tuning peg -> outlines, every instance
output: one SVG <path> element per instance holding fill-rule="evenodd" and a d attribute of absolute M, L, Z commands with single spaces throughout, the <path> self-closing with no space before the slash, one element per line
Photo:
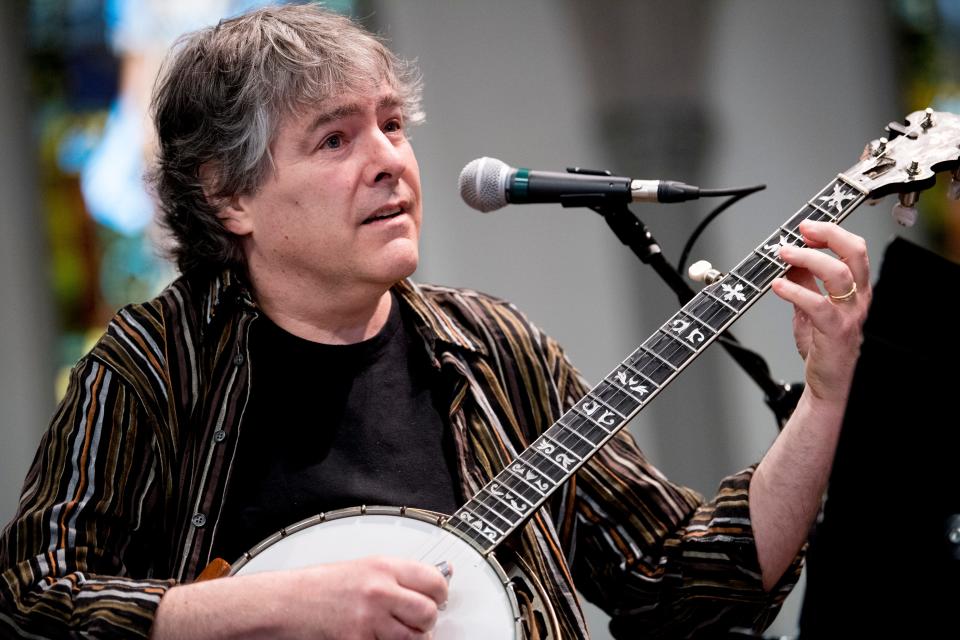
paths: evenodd
<path fill-rule="evenodd" d="M 960 168 L 958 168 L 952 175 L 947 191 L 947 196 L 953 200 L 960 200 Z"/>
<path fill-rule="evenodd" d="M 916 192 L 900 193 L 897 203 L 893 206 L 892 215 L 895 221 L 902 226 L 907 227 L 911 227 L 915 224 L 918 214 L 916 205 L 919 199 L 919 194 Z"/>
<path fill-rule="evenodd" d="M 886 148 L 888 143 L 888 139 L 884 137 L 880 137 L 876 142 L 875 146 L 871 143 L 872 150 L 872 154 L 874 157 L 878 157 L 882 155 L 886 152 Z"/>
<path fill-rule="evenodd" d="M 712 284 L 721 278 L 724 274 L 713 268 L 710 262 L 705 260 L 700 260 L 690 265 L 687 274 L 690 279 L 697 282 L 702 282 L 708 285 Z"/>

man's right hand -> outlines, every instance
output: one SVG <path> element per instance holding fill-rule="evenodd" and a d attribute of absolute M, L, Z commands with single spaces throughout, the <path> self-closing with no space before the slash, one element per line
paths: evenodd
<path fill-rule="evenodd" d="M 152 640 L 188 638 L 288 638 L 380 640 L 402 640 L 428 638 L 436 622 L 439 607 L 447 601 L 447 581 L 436 567 L 413 561 L 393 558 L 369 557 L 360 560 L 316 566 L 299 570 L 271 572 L 226 578 L 173 587 L 161 600 L 151 635 Z"/>

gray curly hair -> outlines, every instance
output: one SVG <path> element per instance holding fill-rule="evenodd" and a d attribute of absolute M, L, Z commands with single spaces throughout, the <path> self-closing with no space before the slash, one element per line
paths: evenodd
<path fill-rule="evenodd" d="M 402 100 L 406 126 L 422 121 L 420 77 L 414 64 L 398 59 L 380 40 L 348 18 L 313 5 L 288 5 L 263 8 L 182 37 L 172 49 L 159 75 L 150 106 L 159 143 L 155 165 L 148 176 L 159 200 L 161 224 L 171 232 L 174 242 L 169 252 L 182 273 L 198 268 L 244 267 L 239 238 L 225 229 L 217 215 L 223 203 L 236 196 L 255 193 L 273 166 L 269 148 L 283 120 L 300 109 L 340 94 L 366 91 L 386 81 Z"/>

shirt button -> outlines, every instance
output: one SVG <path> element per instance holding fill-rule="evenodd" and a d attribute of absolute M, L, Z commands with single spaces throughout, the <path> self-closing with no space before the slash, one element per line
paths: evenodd
<path fill-rule="evenodd" d="M 238 352 L 235 356 L 234 361 L 235 365 L 239 366 L 243 364 L 245 358 L 243 354 Z"/>
<path fill-rule="evenodd" d="M 214 434 L 214 438 L 215 442 L 220 443 L 225 440 L 227 436 L 226 432 L 222 429 L 217 429 Z"/>
<path fill-rule="evenodd" d="M 199 528 L 202 527 L 206 524 L 206 517 L 201 513 L 197 513 L 192 517 L 191 521 L 194 526 Z"/>

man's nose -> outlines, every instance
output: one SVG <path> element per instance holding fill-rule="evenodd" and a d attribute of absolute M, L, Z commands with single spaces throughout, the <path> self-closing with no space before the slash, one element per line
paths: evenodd
<path fill-rule="evenodd" d="M 398 179 L 406 169 L 402 155 L 396 145 L 396 141 L 378 128 L 371 137 L 369 145 L 369 161 L 367 170 L 369 178 L 372 183 Z"/>

